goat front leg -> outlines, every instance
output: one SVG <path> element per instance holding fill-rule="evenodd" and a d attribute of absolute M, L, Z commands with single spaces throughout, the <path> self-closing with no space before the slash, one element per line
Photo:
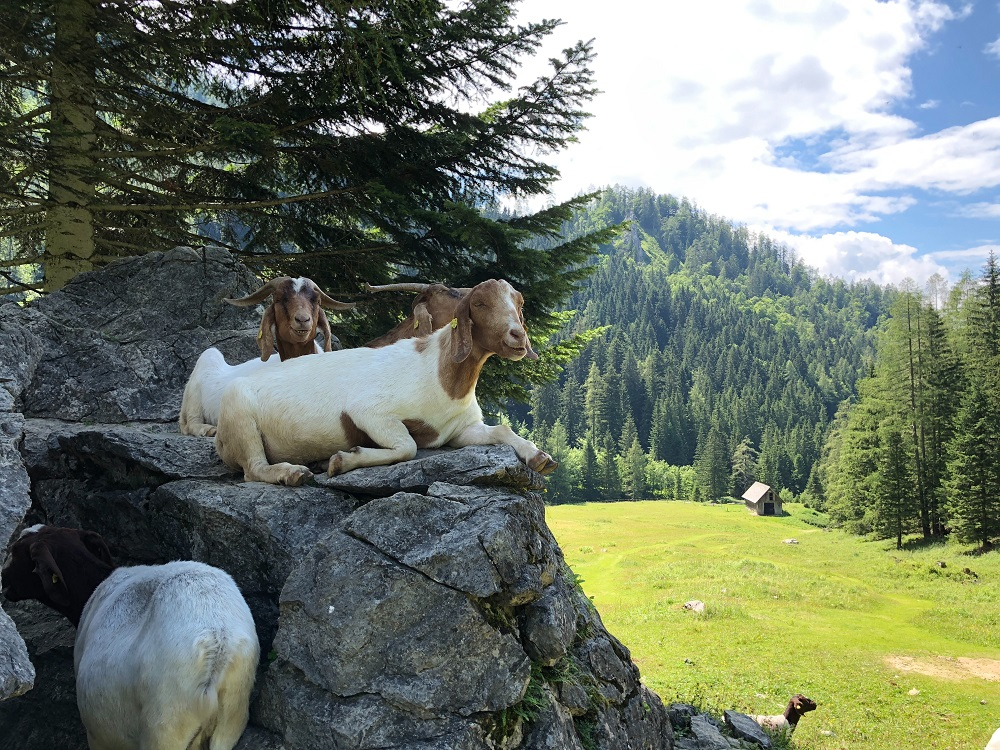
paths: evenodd
<path fill-rule="evenodd" d="M 533 442 L 517 435 L 506 425 L 491 426 L 481 422 L 468 427 L 448 443 L 454 447 L 462 447 L 474 445 L 494 445 L 505 444 L 513 447 L 519 458 L 530 468 L 544 475 L 551 473 L 560 465 L 550 455 L 539 449 Z"/>
<path fill-rule="evenodd" d="M 335 453 L 330 459 L 327 474 L 331 476 L 347 472 L 356 468 L 371 466 L 387 465 L 412 459 L 416 454 L 417 444 L 402 421 L 378 422 L 364 422 L 357 419 L 356 424 L 373 442 L 382 447 L 357 447 Z"/>

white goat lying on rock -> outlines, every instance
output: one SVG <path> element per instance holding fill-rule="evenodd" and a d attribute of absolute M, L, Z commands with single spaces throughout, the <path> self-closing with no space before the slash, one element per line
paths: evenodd
<path fill-rule="evenodd" d="M 77 701 L 91 750 L 186 750 L 190 748 L 229 750 L 236 745 L 248 722 L 248 704 L 259 656 L 259 646 L 251 613 L 231 577 L 222 570 L 194 561 L 178 561 L 163 565 L 114 568 L 106 543 L 95 532 L 35 525 L 23 531 L 3 567 L 3 592 L 10 601 L 37 599 L 69 618 L 78 627 L 74 649 Z"/>
<path fill-rule="evenodd" d="M 418 447 L 510 444 L 525 463 L 543 474 L 554 470 L 557 464 L 531 442 L 514 434 L 508 426 L 485 426 L 474 389 L 484 362 L 495 353 L 507 359 L 535 358 L 522 318 L 523 297 L 505 281 L 491 280 L 477 285 L 460 301 L 453 322 L 425 338 L 407 338 L 379 349 L 363 348 L 326 353 L 283 363 L 280 370 L 261 370 L 233 382 L 223 394 L 216 443 L 217 452 L 228 466 L 243 469 L 245 480 L 297 485 L 313 474 L 304 464 L 327 459 L 330 476 L 364 466 L 385 465 L 413 458 Z"/>
<path fill-rule="evenodd" d="M 801 694 L 796 694 L 790 699 L 783 715 L 757 715 L 752 717 L 761 727 L 774 733 L 784 733 L 789 735 L 794 731 L 801 716 L 805 713 L 816 709 L 817 705 L 813 700 Z"/>
<path fill-rule="evenodd" d="M 180 411 L 179 426 L 181 434 L 199 436 L 213 436 L 216 430 L 222 393 L 233 380 L 268 366 L 300 356 L 331 350 L 332 334 L 328 319 L 321 308 L 340 310 L 353 309 L 355 303 L 341 303 L 331 298 L 309 278 L 280 277 L 271 280 L 249 296 L 225 301 L 237 306 L 255 305 L 270 296 L 273 300 L 263 315 L 258 336 L 261 358 L 230 366 L 217 348 L 211 347 L 201 354 L 185 387 Z M 320 349 L 315 340 L 318 328 L 324 332 L 324 349 Z M 280 359 L 270 359 L 276 347 Z"/>

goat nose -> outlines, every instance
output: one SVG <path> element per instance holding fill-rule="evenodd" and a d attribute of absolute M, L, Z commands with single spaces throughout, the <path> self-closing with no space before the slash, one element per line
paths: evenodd
<path fill-rule="evenodd" d="M 524 333 L 523 329 L 519 328 L 511 328 L 509 334 L 512 339 L 516 341 L 521 341 L 524 337 Z"/>
<path fill-rule="evenodd" d="M 311 319 L 311 315 L 306 313 L 299 313 L 294 316 L 295 321 L 299 323 L 305 324 L 309 323 Z"/>

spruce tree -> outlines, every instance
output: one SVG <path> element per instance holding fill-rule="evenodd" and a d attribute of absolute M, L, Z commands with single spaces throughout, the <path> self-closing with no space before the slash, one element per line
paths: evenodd
<path fill-rule="evenodd" d="M 992 384 L 986 382 L 980 373 L 973 373 L 957 419 L 955 435 L 950 445 L 951 459 L 948 463 L 945 486 L 949 499 L 949 524 L 959 541 L 977 543 L 984 549 L 991 548 L 992 539 L 1000 534 L 1000 416 L 1000 402 L 996 398 Z"/>
<path fill-rule="evenodd" d="M 0 6 L 0 212 L 9 255 L 4 266 L 41 262 L 46 290 L 58 288 L 72 275 L 117 257 L 185 244 L 220 243 L 265 272 L 306 273 L 339 296 L 395 276 L 401 267 L 420 278 L 464 286 L 492 276 L 505 276 L 526 293 L 529 324 L 554 327 L 547 315 L 573 287 L 593 246 L 587 238 L 557 242 L 558 231 L 582 198 L 524 217 L 484 211 L 501 199 L 519 200 L 544 195 L 558 173 L 544 156 L 565 146 L 583 126 L 585 102 L 593 95 L 590 44 L 570 46 L 540 78 L 511 91 L 517 68 L 558 24 L 556 20 L 515 24 L 515 0 L 470 0 L 462 4 L 384 0 L 359 5 L 332 0 L 137 3 L 96 3 L 89 0 L 6 0 Z"/>

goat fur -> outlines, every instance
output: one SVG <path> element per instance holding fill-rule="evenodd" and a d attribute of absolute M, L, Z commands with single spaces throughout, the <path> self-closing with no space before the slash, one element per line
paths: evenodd
<path fill-rule="evenodd" d="M 342 303 L 332 299 L 309 278 L 278 277 L 268 282 L 247 297 L 225 300 L 236 307 L 257 304 L 270 296 L 273 300 L 264 313 L 257 338 L 262 357 L 235 365 L 229 365 L 220 351 L 212 346 L 200 355 L 185 386 L 179 418 L 179 429 L 183 435 L 214 437 L 218 422 L 221 397 L 224 390 L 236 378 L 248 375 L 266 365 L 272 365 L 300 356 L 331 350 L 332 334 L 328 320 L 321 307 L 340 310 L 353 308 L 355 303 Z M 324 346 L 322 350 L 315 340 L 318 328 L 324 332 Z M 276 347 L 279 359 L 270 358 Z"/>
<path fill-rule="evenodd" d="M 65 614 L 78 626 L 74 648 L 77 702 L 91 750 L 186 750 L 191 747 L 232 750 L 247 725 L 249 698 L 260 653 L 252 615 L 231 576 L 219 569 L 195 561 L 176 561 L 162 565 L 113 568 L 107 546 L 95 532 L 38 526 L 25 530 L 14 545 L 3 572 L 4 594 L 13 601 L 33 597 Z"/>
<path fill-rule="evenodd" d="M 795 694 L 789 701 L 783 715 L 757 715 L 752 717 L 761 727 L 774 733 L 781 733 L 790 735 L 795 729 L 799 720 L 803 714 L 816 709 L 817 705 L 813 700 L 801 694 Z"/>
<path fill-rule="evenodd" d="M 484 361 L 494 354 L 510 359 L 535 358 L 522 318 L 523 297 L 504 280 L 491 280 L 475 286 L 459 303 L 453 323 L 424 338 L 408 338 L 378 349 L 364 348 L 325 353 L 284 363 L 279 370 L 260 370 L 233 382 L 223 395 L 216 441 L 217 452 L 228 466 L 243 469 L 245 480 L 297 485 L 313 474 L 304 463 L 329 459 L 327 470 L 332 475 L 363 466 L 384 465 L 413 458 L 418 447 L 510 444 L 524 463 L 542 473 L 550 473 L 557 465 L 550 456 L 505 426 L 486 426 L 474 392 Z"/>
<path fill-rule="evenodd" d="M 413 301 L 410 315 L 386 333 L 368 342 L 365 346 L 375 348 L 386 346 L 406 338 L 426 336 L 449 323 L 455 316 L 455 312 L 462 299 L 470 292 L 472 288 L 453 288 L 442 284 L 400 283 L 378 286 L 366 285 L 368 292 L 399 291 L 417 291 L 418 295 Z"/>

